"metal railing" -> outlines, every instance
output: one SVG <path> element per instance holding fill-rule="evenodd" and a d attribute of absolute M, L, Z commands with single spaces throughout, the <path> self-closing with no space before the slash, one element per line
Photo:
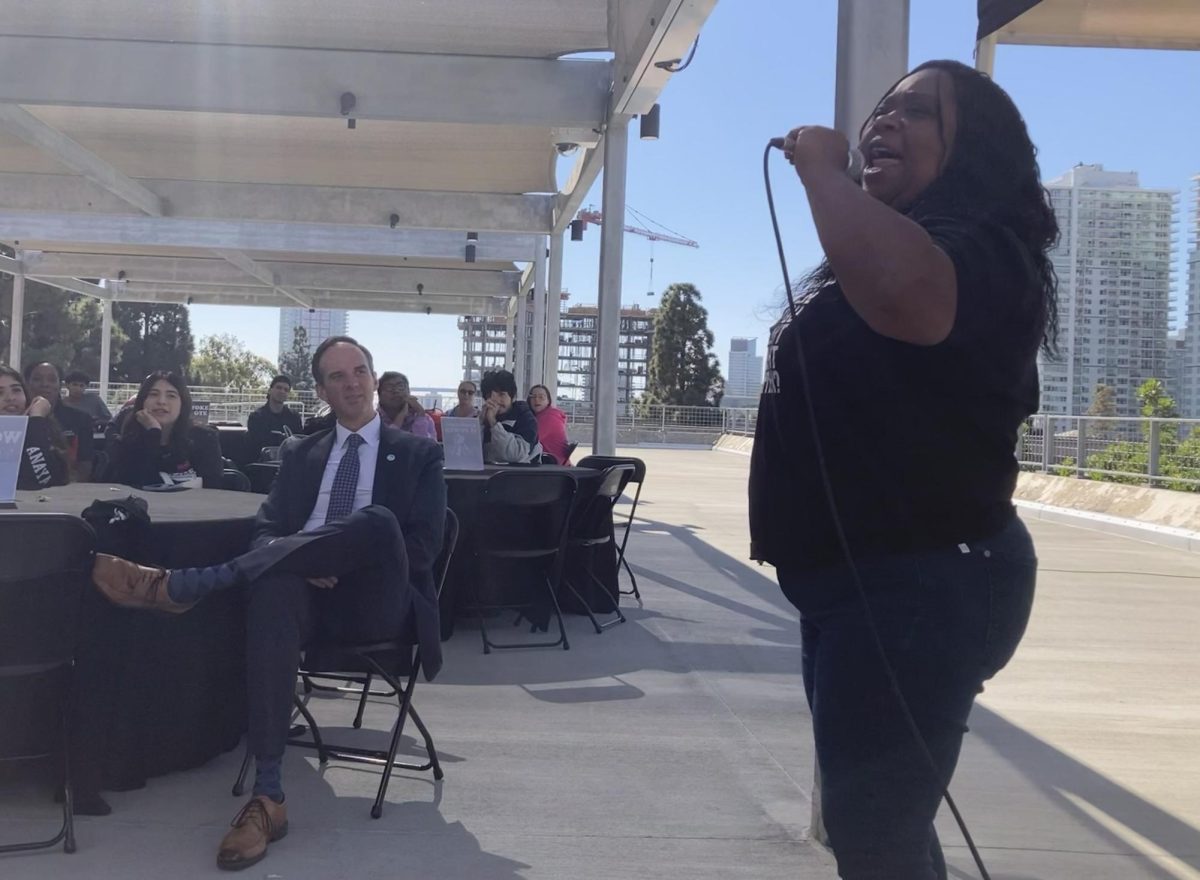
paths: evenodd
<path fill-rule="evenodd" d="M 635 402 L 618 406 L 617 421 L 618 434 L 624 442 L 708 442 L 723 433 L 753 436 L 758 410 L 654 405 L 645 405 Z M 249 414 L 266 402 L 266 389 L 234 390 L 219 387 L 189 386 L 193 401 L 209 404 L 209 422 L 226 421 L 245 422 Z M 566 412 L 569 425 L 574 429 L 589 431 L 595 420 L 593 403 L 560 400 L 555 404 Z M 306 418 L 316 413 L 323 404 L 313 391 L 294 390 L 287 404 Z M 139 385 L 131 383 L 111 383 L 105 403 L 115 412 L 128 400 L 136 395 Z M 454 397 L 413 388 L 414 395 L 428 408 L 435 405 L 444 411 L 452 409 L 458 402 Z"/>
<path fill-rule="evenodd" d="M 1130 418 L 1038 414 L 1029 419 L 1019 434 L 1016 456 L 1023 470 L 1105 481 L 1200 492 L 1200 432 L 1195 430 L 1200 424 L 1198 419 Z"/>

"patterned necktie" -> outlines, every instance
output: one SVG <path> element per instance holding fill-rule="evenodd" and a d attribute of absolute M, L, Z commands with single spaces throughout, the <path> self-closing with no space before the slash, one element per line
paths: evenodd
<path fill-rule="evenodd" d="M 360 471 L 358 448 L 365 441 L 360 435 L 353 433 L 346 438 L 344 453 L 335 475 L 330 492 L 326 523 L 346 517 L 353 512 Z"/>

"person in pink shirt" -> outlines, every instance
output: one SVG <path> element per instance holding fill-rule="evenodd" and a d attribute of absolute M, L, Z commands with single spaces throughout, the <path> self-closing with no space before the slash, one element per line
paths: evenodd
<path fill-rule="evenodd" d="M 403 373 L 388 371 L 380 375 L 378 385 L 378 412 L 383 422 L 415 435 L 436 441 L 436 427 L 433 420 L 424 410 L 416 399 L 411 396 L 409 381 Z"/>
<path fill-rule="evenodd" d="M 538 438 L 544 452 L 553 456 L 557 464 L 570 466 L 568 447 L 569 443 L 566 430 L 567 420 L 566 413 L 553 405 L 548 388 L 539 384 L 531 387 L 527 400 L 536 417 L 538 428 Z"/>

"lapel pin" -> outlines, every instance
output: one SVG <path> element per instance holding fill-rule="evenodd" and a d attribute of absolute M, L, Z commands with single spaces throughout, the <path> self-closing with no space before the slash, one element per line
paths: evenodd
<path fill-rule="evenodd" d="M 395 455 L 393 454 L 388 454 L 385 459 L 389 462 L 395 461 Z"/>

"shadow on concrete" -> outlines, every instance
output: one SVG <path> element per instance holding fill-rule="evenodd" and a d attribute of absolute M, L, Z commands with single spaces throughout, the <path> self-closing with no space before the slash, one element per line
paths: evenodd
<path fill-rule="evenodd" d="M 1068 795 L 1091 806 L 1109 818 L 1195 870 L 1200 870 L 1200 830 L 1165 811 L 978 703 L 971 714 L 971 731 L 1053 804 L 1113 847 L 1113 851 L 1144 857 L 1144 853 L 1132 848 L 1126 840 L 1099 822 Z M 1180 875 L 1157 864 L 1153 859 L 1143 858 L 1146 875 L 1176 880 Z M 1011 875 L 1007 880 L 1026 880 Z"/>

